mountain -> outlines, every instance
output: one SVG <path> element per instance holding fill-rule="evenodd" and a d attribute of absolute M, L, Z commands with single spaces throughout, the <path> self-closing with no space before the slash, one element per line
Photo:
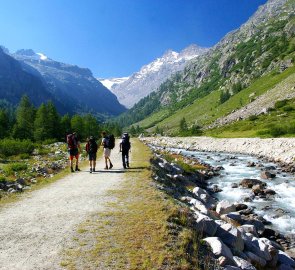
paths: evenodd
<path fill-rule="evenodd" d="M 238 29 L 229 33 L 213 47 L 195 60 L 193 59 L 184 69 L 161 84 L 158 91 L 153 93 L 141 100 L 129 111 L 119 117 L 119 122 L 127 125 L 134 124 L 152 130 L 158 127 L 171 134 L 177 132 L 180 120 L 185 117 L 189 126 L 196 125 L 206 127 L 218 119 L 227 115 L 236 110 L 241 109 L 263 94 L 270 95 L 270 90 L 278 84 L 285 85 L 279 90 L 281 99 L 290 97 L 286 90 L 291 87 L 295 80 L 289 78 L 294 72 L 295 52 L 295 20 L 294 16 L 295 0 L 269 0 L 265 5 L 261 6 L 249 20 Z"/>
<path fill-rule="evenodd" d="M 112 84 L 109 89 L 117 96 L 120 103 L 124 105 L 128 108 L 130 108 L 141 99 L 157 89 L 160 85 L 160 84 L 166 80 L 173 74 L 184 69 L 185 65 L 191 60 L 205 53 L 209 49 L 199 47 L 195 45 L 191 45 L 183 50 L 179 53 L 171 50 L 168 50 L 163 56 L 144 66 L 137 72 L 133 74 L 128 78 L 123 80 L 117 81 L 117 83 Z M 105 80 L 104 83 L 108 83 Z"/>
<path fill-rule="evenodd" d="M 65 64 L 51 59 L 41 53 L 36 53 L 32 50 L 25 50 L 23 49 L 7 56 L 14 58 L 20 69 L 27 74 L 41 82 L 43 87 L 55 103 L 57 102 L 57 107 L 60 112 L 64 107 L 67 113 L 90 113 L 107 116 L 108 115 L 112 116 L 120 114 L 126 110 L 118 101 L 115 95 L 94 78 L 90 70 L 86 68 L 81 68 L 75 65 Z M 37 103 L 46 101 L 47 100 L 40 97 Z M 19 100 L 20 96 L 17 94 L 15 98 Z M 38 89 L 34 91 L 37 93 Z"/>
<path fill-rule="evenodd" d="M 97 78 L 98 82 L 99 81 L 107 88 L 112 91 L 113 86 L 114 88 L 118 85 L 124 82 L 130 78 L 128 77 L 121 77 L 119 78 L 111 78 L 109 79 Z"/>
<path fill-rule="evenodd" d="M 3 47 L 0 47 L 0 100 L 7 102 L 13 105 L 17 105 L 23 95 L 27 95 L 34 104 L 38 106 L 45 101 L 52 100 L 56 104 L 59 109 L 61 113 L 65 113 L 66 109 L 47 89 L 45 84 L 41 78 L 30 73 L 23 69 L 22 65 L 16 60 L 14 58 L 7 54 L 8 50 Z"/>

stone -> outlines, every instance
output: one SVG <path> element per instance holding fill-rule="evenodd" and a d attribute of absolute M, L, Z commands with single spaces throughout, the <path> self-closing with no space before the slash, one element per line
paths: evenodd
<path fill-rule="evenodd" d="M 282 264 L 276 269 L 279 270 L 294 270 L 294 268 L 288 265 Z"/>
<path fill-rule="evenodd" d="M 241 232 L 235 228 L 228 224 L 224 224 L 217 228 L 217 230 L 215 234 L 215 236 L 219 237 L 222 241 L 224 243 L 228 246 L 237 251 L 242 252 L 244 248 L 244 241 L 242 238 Z"/>
<path fill-rule="evenodd" d="M 213 185 L 212 191 L 215 193 L 222 192 L 222 189 L 217 185 Z"/>
<path fill-rule="evenodd" d="M 237 212 L 229 212 L 231 213 L 221 215 L 221 219 L 226 221 L 227 222 L 231 224 L 237 225 L 242 223 L 242 219 L 240 214 Z"/>
<path fill-rule="evenodd" d="M 275 195 L 276 193 L 274 190 L 270 189 L 265 189 L 264 192 L 266 195 Z"/>
<path fill-rule="evenodd" d="M 252 162 L 251 161 L 247 162 L 247 165 L 245 166 L 250 167 L 255 167 L 256 166 L 255 162 Z"/>
<path fill-rule="evenodd" d="M 249 262 L 239 257 L 235 256 L 233 258 L 237 266 L 244 270 L 256 270 L 256 268 Z"/>
<path fill-rule="evenodd" d="M 289 255 L 284 252 L 280 250 L 278 252 L 278 261 L 281 265 L 282 264 L 290 266 L 294 268 L 295 266 L 295 262 Z"/>
<path fill-rule="evenodd" d="M 258 184 L 256 186 L 255 184 L 252 188 L 252 192 L 257 196 L 258 195 L 264 194 L 264 191 L 262 186 Z"/>
<path fill-rule="evenodd" d="M 256 219 L 249 219 L 251 220 L 246 220 L 244 223 L 244 225 L 254 225 L 254 228 L 255 226 L 257 232 L 262 233 L 263 233 L 263 232 L 265 228 L 264 224 L 263 223 L 263 222 Z"/>
<path fill-rule="evenodd" d="M 265 187 L 266 185 L 266 183 L 262 181 L 257 179 L 252 179 L 246 178 L 242 180 L 239 184 L 241 186 L 245 188 L 251 188 L 255 185 L 260 185 L 261 187 Z"/>
<path fill-rule="evenodd" d="M 238 188 L 238 184 L 236 183 L 232 183 L 231 186 L 233 188 Z"/>
<path fill-rule="evenodd" d="M 245 233 L 250 233 L 255 236 L 258 237 L 258 234 L 256 229 L 254 225 L 246 224 L 243 225 L 238 227 L 238 230 L 240 230 L 240 232 Z"/>
<path fill-rule="evenodd" d="M 214 236 L 216 232 L 218 226 L 216 222 L 214 220 L 207 216 L 201 213 L 195 213 L 196 215 L 196 223 L 195 227 L 199 232 L 203 232 L 209 236 Z"/>
<path fill-rule="evenodd" d="M 236 205 L 235 203 L 236 209 L 236 211 L 244 210 L 248 209 L 248 206 L 246 204 L 238 203 Z"/>
<path fill-rule="evenodd" d="M 219 237 L 208 237 L 204 239 L 203 240 L 208 243 L 212 250 L 213 254 L 217 256 L 218 257 L 223 256 L 233 262 L 233 255 L 230 249 L 223 243 Z"/>
<path fill-rule="evenodd" d="M 251 263 L 255 265 L 260 265 L 258 266 L 264 267 L 266 264 L 267 263 L 265 259 L 261 258 L 255 254 L 249 251 L 246 251 L 245 253 L 250 260 Z"/>
<path fill-rule="evenodd" d="M 226 257 L 222 256 L 221 256 L 218 258 L 218 262 L 220 266 L 224 266 L 228 264 L 229 262 L 229 261 Z"/>
<path fill-rule="evenodd" d="M 216 212 L 221 215 L 224 214 L 225 214 L 236 211 L 236 209 L 235 205 L 225 200 L 223 200 L 218 203 L 216 208 Z"/>
<path fill-rule="evenodd" d="M 229 265 L 226 265 L 224 268 L 224 270 L 241 270 L 241 268 Z"/>
<path fill-rule="evenodd" d="M 260 177 L 263 179 L 271 179 L 276 177 L 276 174 L 272 173 L 268 171 L 262 171 Z"/>
<path fill-rule="evenodd" d="M 195 187 L 193 190 L 193 193 L 198 197 L 200 197 L 202 195 L 209 195 L 207 191 L 199 187 Z"/>
<path fill-rule="evenodd" d="M 208 210 L 204 204 L 205 203 L 203 203 L 200 201 L 196 199 L 192 199 L 189 203 L 191 204 L 198 210 L 202 213 L 206 215 L 208 215 Z"/>

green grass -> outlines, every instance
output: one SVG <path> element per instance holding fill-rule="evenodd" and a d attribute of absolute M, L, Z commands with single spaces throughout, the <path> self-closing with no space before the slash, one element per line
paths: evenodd
<path fill-rule="evenodd" d="M 250 102 L 249 97 L 250 94 L 255 93 L 256 97 L 264 93 L 275 86 L 282 81 L 295 72 L 295 67 L 291 67 L 280 73 L 273 72 L 273 73 L 262 77 L 254 81 L 249 87 L 244 89 L 232 97 L 223 104 L 219 104 L 220 91 L 215 91 L 203 98 L 195 100 L 193 104 L 178 111 L 174 114 L 160 121 L 161 111 L 140 122 L 140 126 L 148 126 L 150 123 L 159 121 L 156 126 L 163 128 L 165 133 L 172 134 L 178 133 L 179 129 L 179 123 L 184 116 L 189 126 L 193 124 L 202 125 L 206 125 L 211 123 L 215 120 L 230 113 L 232 111 L 246 105 Z M 153 131 L 152 127 L 149 131 Z"/>
<path fill-rule="evenodd" d="M 240 121 L 218 128 L 210 130 L 205 131 L 204 135 L 218 137 L 260 137 L 264 138 L 269 137 L 295 137 L 295 99 L 290 100 L 280 101 L 275 104 L 275 109 L 271 110 L 267 115 L 260 115 L 256 117 L 249 117 L 249 119 L 244 120 Z"/>

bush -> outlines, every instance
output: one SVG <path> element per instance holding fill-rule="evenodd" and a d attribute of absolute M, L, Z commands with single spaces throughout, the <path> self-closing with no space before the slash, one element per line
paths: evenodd
<path fill-rule="evenodd" d="M 275 108 L 278 109 L 283 107 L 287 104 L 287 100 L 280 100 L 275 103 Z"/>
<path fill-rule="evenodd" d="M 0 140 L 0 155 L 9 156 L 23 154 L 30 154 L 33 152 L 34 148 L 34 144 L 32 141 L 28 140 L 24 140 L 6 139 L 2 139 L 4 140 Z"/>
<path fill-rule="evenodd" d="M 5 173 L 9 175 L 13 173 L 14 172 L 23 171 L 21 170 L 25 170 L 29 167 L 26 164 L 22 163 L 14 163 L 6 165 L 3 169 Z"/>
<path fill-rule="evenodd" d="M 269 131 L 270 135 L 274 137 L 278 137 L 288 133 L 285 127 L 283 126 L 273 126 L 271 127 L 270 127 Z"/>
<path fill-rule="evenodd" d="M 283 111 L 287 112 L 295 110 L 294 109 L 294 107 L 290 105 L 285 106 L 283 107 Z"/>
<path fill-rule="evenodd" d="M 250 121 L 254 121 L 258 119 L 258 116 L 256 115 L 251 115 L 249 118 Z"/>

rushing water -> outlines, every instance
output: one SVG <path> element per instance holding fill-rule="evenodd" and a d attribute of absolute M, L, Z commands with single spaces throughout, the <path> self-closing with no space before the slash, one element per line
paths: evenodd
<path fill-rule="evenodd" d="M 293 175 L 281 171 L 277 164 L 262 161 L 254 157 L 240 154 L 215 153 L 188 151 L 182 150 L 182 154 L 190 157 L 192 156 L 215 167 L 217 166 L 221 166 L 225 169 L 220 171 L 220 175 L 212 178 L 209 181 L 211 186 L 217 184 L 223 191 L 215 194 L 215 196 L 220 200 L 227 200 L 231 202 L 244 202 L 244 198 L 249 196 L 252 190 L 239 187 L 237 188 L 232 188 L 232 184 L 235 183 L 239 184 L 240 181 L 245 178 L 258 179 L 267 183 L 267 187 L 273 190 L 277 193 L 272 199 L 268 200 L 255 197 L 252 202 L 247 202 L 246 204 L 255 208 L 255 212 L 259 214 L 272 223 L 271 227 L 278 230 L 283 233 L 295 233 L 295 179 Z M 269 180 L 261 179 L 260 175 L 263 168 L 270 166 L 274 166 L 275 168 L 276 178 Z M 248 162 L 253 162 L 262 166 L 249 167 L 247 166 Z"/>

